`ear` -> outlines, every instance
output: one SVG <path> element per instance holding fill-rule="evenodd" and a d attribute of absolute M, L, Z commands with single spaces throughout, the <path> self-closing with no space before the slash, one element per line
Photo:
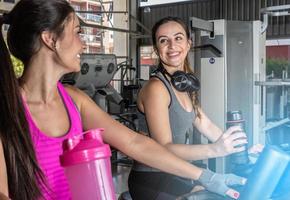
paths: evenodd
<path fill-rule="evenodd" d="M 57 49 L 56 42 L 54 35 L 54 34 L 48 31 L 43 31 L 41 34 L 41 39 L 44 45 L 53 51 L 55 51 Z"/>

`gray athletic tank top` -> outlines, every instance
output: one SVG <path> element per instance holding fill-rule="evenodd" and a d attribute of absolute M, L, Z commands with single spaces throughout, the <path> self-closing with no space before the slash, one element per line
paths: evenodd
<path fill-rule="evenodd" d="M 173 90 L 171 85 L 165 78 L 162 73 L 158 72 L 157 74 L 152 77 L 156 77 L 161 80 L 166 87 L 170 95 L 169 116 L 170 124 L 172 135 L 173 143 L 176 144 L 193 144 L 193 120 L 194 122 L 196 116 L 194 110 L 190 111 L 192 112 L 187 112 L 182 106 L 179 102 Z M 150 134 L 144 113 L 138 110 L 137 114 L 138 118 L 139 126 L 139 131 L 141 131 L 147 133 L 150 138 Z M 134 170 L 139 171 L 159 171 L 139 163 L 135 163 L 133 167 Z"/>

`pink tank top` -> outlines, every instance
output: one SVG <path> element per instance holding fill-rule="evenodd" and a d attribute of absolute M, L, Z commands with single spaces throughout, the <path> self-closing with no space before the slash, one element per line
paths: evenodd
<path fill-rule="evenodd" d="M 61 83 L 58 83 L 58 90 L 65 106 L 70 120 L 70 127 L 68 132 L 64 136 L 60 137 L 50 137 L 45 134 L 37 127 L 32 118 L 31 114 L 27 105 L 25 101 L 24 102 L 25 109 L 31 133 L 32 139 L 36 153 L 37 159 L 40 166 L 46 178 L 50 190 L 48 190 L 43 187 L 42 188 L 44 199 L 49 200 L 67 200 L 71 199 L 68 183 L 64 173 L 64 169 L 60 165 L 59 157 L 62 153 L 62 142 L 69 137 L 79 134 L 83 132 L 81 118 L 80 114 L 76 106 L 71 98 L 65 90 L 65 89 Z"/>

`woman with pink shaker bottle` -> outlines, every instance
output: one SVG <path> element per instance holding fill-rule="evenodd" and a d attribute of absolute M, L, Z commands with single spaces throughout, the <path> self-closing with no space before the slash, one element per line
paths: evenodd
<path fill-rule="evenodd" d="M 62 152 L 62 142 L 66 139 L 87 130 L 95 129 L 102 126 L 105 130 L 103 136 L 104 141 L 138 161 L 163 171 L 187 178 L 200 181 L 203 186 L 207 188 L 218 183 L 224 185 L 228 180 L 221 175 L 216 179 L 209 178 L 203 174 L 203 170 L 184 161 L 150 139 L 129 129 L 112 118 L 100 108 L 86 94 L 74 87 L 62 85 L 59 81 L 63 74 L 80 71 L 80 56 L 86 47 L 82 40 L 80 24 L 71 5 L 65 0 L 20 0 L 10 12 L 0 16 L 0 29 L 4 23 L 9 25 L 7 39 L 8 49 L 4 41 L 3 35 L 0 33 L 0 114 L 0 137 L 3 148 L 0 148 L 0 192 L 14 200 L 54 199 L 59 200 L 71 199 L 71 195 L 63 169 L 60 165 L 59 156 Z M 21 78 L 16 79 L 10 57 L 9 52 L 22 61 L 24 65 L 24 71 Z"/>

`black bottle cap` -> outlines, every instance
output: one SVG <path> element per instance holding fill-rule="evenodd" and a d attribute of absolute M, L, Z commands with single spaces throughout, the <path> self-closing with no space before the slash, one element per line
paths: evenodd
<path fill-rule="evenodd" d="M 235 111 L 228 111 L 227 114 L 227 121 L 242 121 L 243 119 L 242 112 L 239 110 Z"/>

